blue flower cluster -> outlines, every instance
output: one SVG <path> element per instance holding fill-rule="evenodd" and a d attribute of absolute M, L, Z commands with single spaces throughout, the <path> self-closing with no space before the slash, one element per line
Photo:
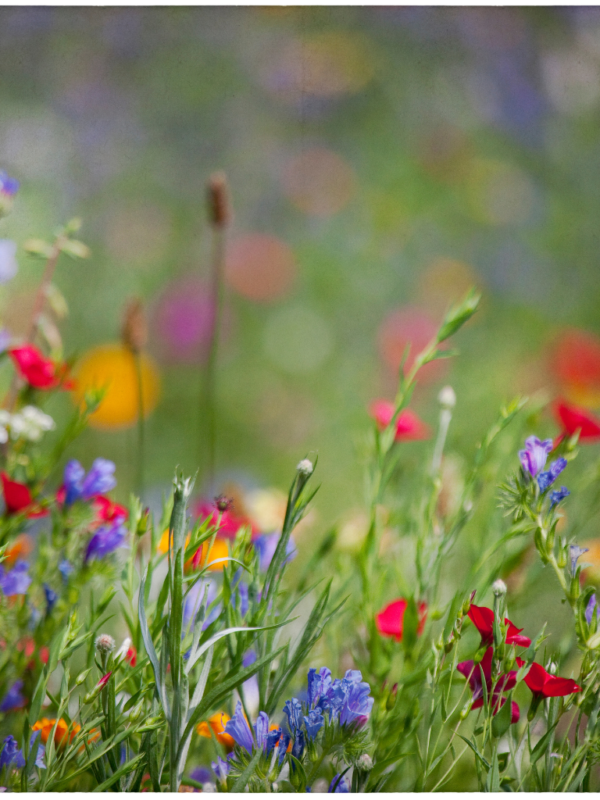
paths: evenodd
<path fill-rule="evenodd" d="M 5 738 L 2 749 L 0 753 L 0 772 L 4 767 L 22 769 L 25 765 L 25 759 L 22 752 L 17 746 L 17 742 L 13 736 L 10 735 Z M 39 745 L 35 763 L 37 767 L 44 769 L 47 767 L 44 762 L 45 748 L 43 745 Z M 37 731 L 32 734 L 30 741 L 30 746 L 33 747 L 36 739 L 40 735 L 40 731 Z"/>
<path fill-rule="evenodd" d="M 308 688 L 309 710 L 316 709 L 329 713 L 330 719 L 339 719 L 340 725 L 346 725 L 354 723 L 364 724 L 367 720 L 375 700 L 370 696 L 370 685 L 362 680 L 361 672 L 357 670 L 348 670 L 343 679 L 331 680 L 331 671 L 323 666 L 318 672 L 314 669 L 310 669 L 308 675 Z"/>
<path fill-rule="evenodd" d="M 29 564 L 24 561 L 17 563 L 12 570 L 6 571 L 3 565 L 0 565 L 0 589 L 3 593 L 7 597 L 26 593 L 32 581 L 28 573 Z"/>
<path fill-rule="evenodd" d="M 67 463 L 64 472 L 65 505 L 69 506 L 78 500 L 88 500 L 98 495 L 103 494 L 116 487 L 116 479 L 114 478 L 115 464 L 107 459 L 97 458 L 93 463 L 87 475 L 82 465 L 76 460 L 72 460 Z"/>
<path fill-rule="evenodd" d="M 566 467 L 568 462 L 565 458 L 561 457 L 552 462 L 547 470 L 544 470 L 548 454 L 552 451 L 553 444 L 551 439 L 542 441 L 534 436 L 530 436 L 526 441 L 524 450 L 519 451 L 519 456 L 524 472 L 536 478 L 541 492 L 545 493 Z M 563 485 L 559 490 L 555 490 L 550 493 L 550 507 L 557 505 L 571 493 Z"/>

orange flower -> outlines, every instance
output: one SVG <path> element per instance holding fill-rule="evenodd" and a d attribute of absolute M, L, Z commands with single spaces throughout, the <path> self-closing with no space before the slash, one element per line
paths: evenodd
<path fill-rule="evenodd" d="M 63 747 L 67 742 L 67 736 L 70 743 L 81 729 L 81 725 L 73 721 L 70 726 L 62 718 L 58 720 L 54 737 L 55 747 Z M 32 731 L 41 730 L 41 740 L 42 744 L 46 745 L 57 719 L 51 719 L 44 717 L 32 727 Z"/>
<path fill-rule="evenodd" d="M 224 712 L 217 712 L 211 716 L 207 722 L 203 722 L 198 725 L 196 729 L 198 734 L 203 737 L 207 738 L 211 738 L 211 729 L 219 741 L 228 749 L 233 749 L 235 743 L 233 738 L 229 734 L 225 733 L 225 726 L 230 719 L 229 715 Z"/>
<path fill-rule="evenodd" d="M 224 567 L 227 562 L 223 561 L 214 562 L 219 559 L 229 557 L 229 550 L 227 541 L 222 539 L 216 539 L 209 551 L 209 542 L 203 543 L 202 547 L 198 549 L 193 557 L 185 565 L 187 570 L 192 570 L 197 569 L 199 565 L 203 567 L 209 563 L 208 571 L 223 571 Z"/>
<path fill-rule="evenodd" d="M 163 533 L 157 547 L 158 552 L 162 554 L 167 554 L 169 547 L 169 529 L 167 528 Z M 186 548 L 189 544 L 190 538 L 189 533 L 186 539 Z"/>
<path fill-rule="evenodd" d="M 25 534 L 20 534 L 16 538 L 11 546 L 7 550 L 5 556 L 5 565 L 11 569 L 18 559 L 25 560 L 31 552 L 32 548 L 32 544 L 29 536 Z"/>

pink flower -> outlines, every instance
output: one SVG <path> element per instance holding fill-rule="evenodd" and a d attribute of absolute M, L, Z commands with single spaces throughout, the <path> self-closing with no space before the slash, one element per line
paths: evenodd
<path fill-rule="evenodd" d="M 405 611 L 408 604 L 405 599 L 401 598 L 392 602 L 379 612 L 375 617 L 377 629 L 382 636 L 393 637 L 399 642 L 403 639 L 403 623 Z M 421 635 L 423 631 L 427 614 L 427 606 L 425 602 L 419 604 L 419 623 L 417 635 Z"/>
<path fill-rule="evenodd" d="M 396 431 L 394 441 L 421 440 L 430 438 L 431 434 L 430 428 L 424 423 L 420 419 L 414 412 L 409 409 L 404 409 L 398 416 L 395 425 Z M 390 423 L 394 415 L 395 407 L 392 402 L 380 399 L 372 402 L 369 408 L 370 415 L 375 421 L 380 431 L 384 430 Z"/>

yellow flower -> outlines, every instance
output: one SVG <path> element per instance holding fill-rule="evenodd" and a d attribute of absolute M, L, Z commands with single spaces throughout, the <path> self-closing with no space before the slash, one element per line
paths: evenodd
<path fill-rule="evenodd" d="M 216 539 L 213 544 L 212 549 L 208 550 L 209 546 L 209 542 L 204 542 L 201 549 L 201 553 L 197 551 L 196 555 L 192 559 L 185 564 L 188 569 L 196 568 L 199 566 L 204 567 L 207 563 L 209 571 L 222 571 L 227 562 L 221 561 L 214 563 L 217 559 L 227 558 L 229 554 L 229 548 L 226 540 L 220 539 Z"/>
<path fill-rule="evenodd" d="M 75 402 L 79 404 L 83 401 L 86 392 L 92 389 L 106 387 L 106 393 L 99 407 L 90 417 L 90 425 L 99 428 L 120 428 L 135 425 L 138 415 L 138 382 L 134 356 L 124 345 L 115 343 L 96 347 L 88 351 L 82 358 L 75 373 L 76 385 L 72 395 Z M 157 367 L 152 359 L 145 354 L 141 354 L 141 375 L 144 416 L 146 417 L 155 409 L 160 393 L 160 381 Z"/>
<path fill-rule="evenodd" d="M 167 554 L 169 547 L 169 527 L 163 533 L 157 547 L 158 552 L 162 554 Z M 190 535 L 188 534 L 185 545 L 187 549 L 190 541 Z"/>
<path fill-rule="evenodd" d="M 211 716 L 207 722 L 203 722 L 198 725 L 196 729 L 198 734 L 203 737 L 210 738 L 212 730 L 219 741 L 228 749 L 232 749 L 235 743 L 233 738 L 228 734 L 224 732 L 226 724 L 230 719 L 229 715 L 223 712 L 217 712 Z"/>

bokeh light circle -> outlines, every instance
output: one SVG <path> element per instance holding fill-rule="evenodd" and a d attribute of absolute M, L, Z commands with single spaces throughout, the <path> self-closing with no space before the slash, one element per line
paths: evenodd
<path fill-rule="evenodd" d="M 522 225 L 532 218 L 537 199 L 535 187 L 527 174 L 517 167 L 503 162 L 485 159 L 473 159 L 467 180 L 467 193 L 471 210 L 477 220 L 496 226 L 509 225 Z"/>
<path fill-rule="evenodd" d="M 600 407 L 600 338 L 587 331 L 576 329 L 569 329 L 564 332 L 553 345 L 550 358 L 552 370 L 560 386 L 561 392 L 568 400 L 577 405 L 594 408 Z"/>
<path fill-rule="evenodd" d="M 208 287 L 200 280 L 194 276 L 187 276 L 169 285 L 158 301 L 155 314 L 155 330 L 158 336 L 158 345 L 163 352 L 166 360 L 187 363 L 193 363 L 207 358 L 213 320 L 213 305 Z"/>
<path fill-rule="evenodd" d="M 282 299 L 291 291 L 296 275 L 296 265 L 294 256 L 289 246 L 274 236 L 257 233 L 250 233 L 238 237 L 229 244 L 226 255 L 225 276 L 228 283 L 235 291 L 252 301 L 268 303 Z"/>
<path fill-rule="evenodd" d="M 322 217 L 328 217 L 342 210 L 352 198 L 356 189 L 356 182 L 353 170 L 343 158 L 333 151 L 323 147 L 311 147 L 292 157 L 285 165 L 281 178 L 284 193 L 295 207 L 307 214 Z"/>
<path fill-rule="evenodd" d="M 90 417 L 90 425 L 97 428 L 114 429 L 132 426 L 138 421 L 138 384 L 134 355 L 120 343 L 110 343 L 93 348 L 83 355 L 74 372 L 76 385 L 72 395 L 74 400 L 78 405 L 82 403 L 86 392 L 92 389 L 106 387 L 106 393 L 99 407 Z M 142 397 L 145 417 L 149 416 L 157 404 L 160 392 L 160 380 L 158 370 L 152 359 L 147 354 L 141 354 Z"/>
<path fill-rule="evenodd" d="M 424 349 L 436 335 L 439 325 L 424 309 L 416 306 L 408 306 L 391 311 L 380 325 L 377 337 L 379 353 L 384 362 L 394 374 L 397 374 L 407 345 L 411 346 L 405 365 L 405 373 L 412 368 L 416 355 Z M 446 360 L 427 363 L 419 372 L 418 381 L 423 384 L 437 379 L 443 375 L 447 368 Z"/>
<path fill-rule="evenodd" d="M 481 283 L 471 266 L 456 259 L 445 257 L 437 257 L 424 270 L 419 282 L 419 290 L 421 301 L 431 313 L 441 317 L 450 305 L 460 300 L 472 286 L 477 285 Z"/>

